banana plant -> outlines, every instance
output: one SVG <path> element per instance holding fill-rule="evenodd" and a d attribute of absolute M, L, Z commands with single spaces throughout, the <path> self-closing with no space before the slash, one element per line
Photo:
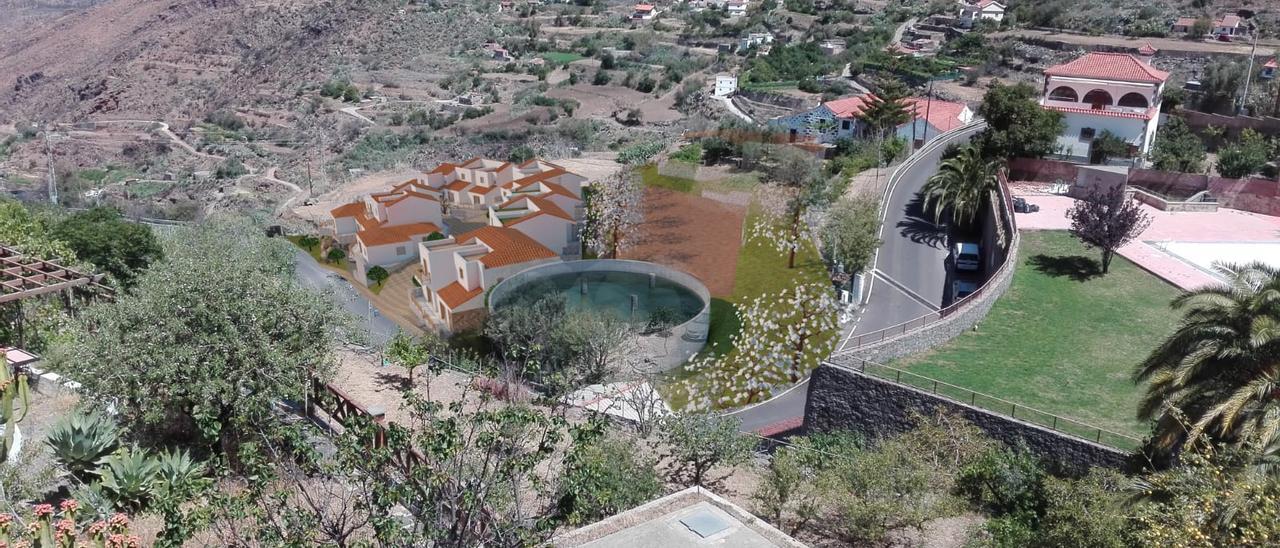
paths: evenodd
<path fill-rule="evenodd" d="M 27 377 L 24 373 L 19 373 L 7 366 L 0 367 L 0 421 L 4 426 L 3 437 L 0 441 L 0 463 L 5 462 L 13 445 L 17 430 L 17 423 L 24 418 L 30 406 L 30 392 Z"/>

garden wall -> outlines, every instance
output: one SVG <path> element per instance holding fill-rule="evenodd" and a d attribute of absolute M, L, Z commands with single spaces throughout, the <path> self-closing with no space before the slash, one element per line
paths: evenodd
<path fill-rule="evenodd" d="M 1232 139 L 1237 138 L 1244 129 L 1251 129 L 1268 136 L 1274 136 L 1280 134 L 1280 118 L 1270 117 L 1235 116 L 1207 113 L 1183 109 L 1178 114 L 1186 121 L 1187 125 L 1198 133 L 1202 132 L 1210 127 L 1222 128 L 1226 130 L 1223 137 Z"/>
<path fill-rule="evenodd" d="M 942 411 L 956 414 L 972 422 L 991 437 L 1012 446 L 1024 443 L 1028 449 L 1041 458 L 1055 463 L 1064 468 L 1080 471 L 1093 467 L 1126 468 L 1130 457 L 1125 452 L 893 382 L 863 374 L 853 369 L 825 363 L 812 373 L 804 416 L 804 430 L 809 433 L 848 430 L 873 438 L 903 433 L 915 428 L 915 414 L 929 415 Z"/>
<path fill-rule="evenodd" d="M 1053 160 L 1026 158 L 1016 158 L 1009 161 L 1008 167 L 1010 180 L 1019 181 L 1054 182 L 1060 180 L 1073 184 L 1077 180 L 1078 170 L 1078 165 L 1067 162 Z"/>

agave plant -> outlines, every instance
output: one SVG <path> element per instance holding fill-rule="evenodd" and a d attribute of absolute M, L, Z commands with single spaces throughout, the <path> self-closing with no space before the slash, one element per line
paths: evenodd
<path fill-rule="evenodd" d="M 17 423 L 24 418 L 30 406 L 30 393 L 26 374 L 16 373 L 7 366 L 0 364 L 0 430 L 3 434 L 0 438 L 0 463 L 5 462 L 13 445 L 17 429 Z"/>
<path fill-rule="evenodd" d="M 167 451 L 158 456 L 157 483 L 157 497 L 180 499 L 199 492 L 211 482 L 205 475 L 206 470 L 203 464 L 193 459 L 185 449 L 181 451 Z"/>
<path fill-rule="evenodd" d="M 82 481 L 86 481 L 90 473 L 104 457 L 116 449 L 119 444 L 119 434 L 114 423 L 110 419 L 95 411 L 85 413 L 76 413 L 64 418 L 54 425 L 46 440 L 46 444 L 53 450 L 55 457 L 63 467 Z"/>
<path fill-rule="evenodd" d="M 101 467 L 95 472 L 100 476 L 99 485 L 103 493 L 115 503 L 117 507 L 125 510 L 136 511 L 143 509 L 156 493 L 161 463 L 145 451 L 136 447 L 123 449 L 103 459 Z"/>

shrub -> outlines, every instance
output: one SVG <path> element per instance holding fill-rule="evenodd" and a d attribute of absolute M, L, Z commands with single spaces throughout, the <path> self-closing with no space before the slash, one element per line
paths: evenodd
<path fill-rule="evenodd" d="M 1268 160 L 1268 147 L 1264 137 L 1260 133 L 1247 129 L 1242 132 L 1239 140 L 1235 143 L 1220 150 L 1218 155 L 1217 168 L 1221 176 L 1228 178 L 1245 178 L 1261 170 Z"/>
<path fill-rule="evenodd" d="M 703 155 L 703 146 L 699 143 L 692 143 L 683 147 L 678 151 L 671 155 L 671 159 L 689 163 L 700 163 Z"/>
<path fill-rule="evenodd" d="M 374 266 L 369 268 L 366 274 L 368 278 L 379 286 L 389 278 L 389 273 L 381 266 Z"/>
<path fill-rule="evenodd" d="M 231 111 L 224 110 L 220 110 L 212 113 L 206 117 L 206 121 L 229 131 L 238 131 L 244 128 L 246 124 L 237 114 Z"/>
<path fill-rule="evenodd" d="M 430 233 L 427 237 L 427 241 L 435 241 L 444 239 L 447 237 L 438 231 Z"/>
<path fill-rule="evenodd" d="M 594 76 L 591 83 L 596 86 L 600 86 L 609 84 L 611 80 L 610 74 L 606 71 L 602 69 L 597 71 Z"/>
<path fill-rule="evenodd" d="M 656 141 L 639 143 L 629 146 L 620 151 L 616 160 L 619 163 L 627 165 L 639 165 L 645 163 L 654 156 L 660 152 L 664 147 L 663 143 Z"/>
<path fill-rule="evenodd" d="M 134 447 L 104 458 L 102 465 L 96 472 L 100 477 L 99 484 L 104 494 L 119 508 L 135 512 L 144 508 L 155 495 L 160 463 L 140 448 Z"/>
<path fill-rule="evenodd" d="M 85 480 L 102 458 L 115 450 L 119 442 L 119 433 L 114 423 L 108 418 L 96 411 L 85 413 L 74 413 L 62 419 L 53 426 L 46 440 L 46 444 L 51 448 L 57 461 L 76 477 Z"/>
<path fill-rule="evenodd" d="M 604 437 L 601 429 L 593 439 L 582 439 L 582 433 L 575 432 L 577 442 L 565 459 L 565 469 L 559 490 L 558 511 L 568 524 L 577 525 L 594 522 L 600 519 L 634 507 L 652 499 L 662 491 L 662 484 L 655 472 L 655 464 L 638 455 L 635 449 L 635 440 Z"/>
<path fill-rule="evenodd" d="M 220 179 L 232 179 L 237 178 L 248 173 L 248 171 L 241 161 L 235 158 L 229 158 L 220 165 L 216 171 L 215 176 Z"/>
<path fill-rule="evenodd" d="M 326 255 L 327 260 L 332 263 L 336 263 L 342 261 L 346 256 L 345 252 L 341 249 L 337 248 L 331 248 Z"/>
<path fill-rule="evenodd" d="M 997 516 L 1034 516 L 1043 504 L 1043 483 L 1045 476 L 1036 459 L 1025 450 L 1012 451 L 1006 448 L 995 448 L 984 453 L 975 461 L 961 469 L 956 481 L 958 493 L 985 510 Z"/>

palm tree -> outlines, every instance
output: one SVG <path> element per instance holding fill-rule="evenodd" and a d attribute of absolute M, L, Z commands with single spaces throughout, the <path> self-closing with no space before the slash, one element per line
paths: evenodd
<path fill-rule="evenodd" d="M 985 201 L 999 186 L 997 179 L 998 163 L 984 159 L 979 149 L 973 145 L 966 145 L 954 156 L 943 161 L 938 172 L 929 178 L 922 190 L 925 211 L 933 209 L 935 222 L 940 222 L 944 211 L 950 206 L 953 220 L 958 223 L 967 225 L 973 222 Z"/>
<path fill-rule="evenodd" d="M 1218 265 L 1214 267 L 1230 281 L 1223 286 L 1204 288 L 1181 295 L 1171 305 L 1185 314 L 1181 326 L 1138 367 L 1134 374 L 1135 382 L 1147 382 L 1147 391 L 1138 409 L 1138 418 L 1155 421 L 1152 446 L 1168 454 L 1204 436 L 1211 441 L 1250 446 L 1265 454 L 1280 445 L 1280 268 L 1257 262 L 1245 265 Z"/>

